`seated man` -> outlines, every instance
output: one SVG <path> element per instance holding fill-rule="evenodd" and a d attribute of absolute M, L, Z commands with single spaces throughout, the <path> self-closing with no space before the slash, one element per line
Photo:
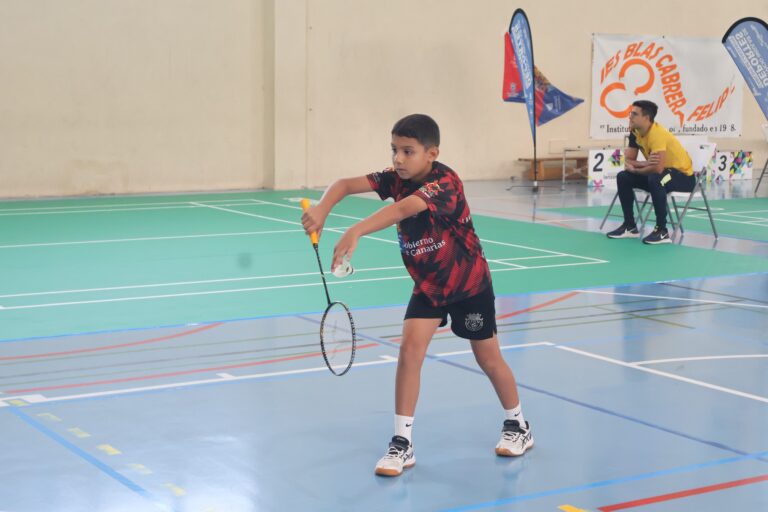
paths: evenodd
<path fill-rule="evenodd" d="M 633 188 L 638 188 L 648 191 L 651 196 L 656 217 L 656 225 L 652 233 L 642 239 L 645 244 L 659 244 L 671 242 L 666 226 L 667 216 L 667 206 L 666 193 L 673 191 L 692 192 L 696 182 L 693 171 L 691 158 L 674 135 L 665 128 L 654 121 L 658 108 L 655 103 L 645 100 L 637 100 L 633 104 L 629 119 L 630 130 L 629 146 L 625 151 L 625 170 L 617 174 L 617 187 L 625 222 L 618 228 L 606 234 L 610 238 L 638 238 L 639 234 L 634 217 L 634 204 L 635 198 Z M 637 161 L 638 149 L 643 153 L 646 161 Z"/>

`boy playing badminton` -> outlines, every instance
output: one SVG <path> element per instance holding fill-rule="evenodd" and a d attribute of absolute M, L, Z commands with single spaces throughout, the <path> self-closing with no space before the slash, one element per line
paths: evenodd
<path fill-rule="evenodd" d="M 391 132 L 392 168 L 365 176 L 337 180 L 328 187 L 318 204 L 303 214 L 302 223 L 306 233 L 320 232 L 333 206 L 348 195 L 375 191 L 383 199 L 394 198 L 395 202 L 385 207 L 349 228 L 334 247 L 332 269 L 341 264 L 344 257 L 351 257 L 361 237 L 396 224 L 403 263 L 416 284 L 406 311 L 396 374 L 395 397 L 395 433 L 384 456 L 376 464 L 375 472 L 379 475 L 396 476 L 415 464 L 412 436 L 412 427 L 420 386 L 420 371 L 430 342 L 438 327 L 446 325 L 450 314 L 452 331 L 458 336 L 469 340 L 477 362 L 489 378 L 505 410 L 502 435 L 495 452 L 502 456 L 519 456 L 534 445 L 528 422 L 523 419 L 515 377 L 501 354 L 496 333 L 494 297 L 489 268 L 473 226 L 462 182 L 454 171 L 436 161 L 439 154 L 439 128 L 435 121 L 426 115 L 414 114 L 397 121 Z"/>

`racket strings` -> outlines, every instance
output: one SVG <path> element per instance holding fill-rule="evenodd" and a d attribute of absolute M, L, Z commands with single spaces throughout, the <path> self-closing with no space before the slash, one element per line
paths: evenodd
<path fill-rule="evenodd" d="M 340 303 L 332 303 L 327 309 L 322 320 L 321 331 L 321 346 L 324 358 L 330 367 L 338 366 L 345 367 L 341 371 L 345 373 L 354 358 L 355 346 L 355 328 L 351 315 L 345 306 Z M 336 372 L 332 367 L 332 371 Z"/>

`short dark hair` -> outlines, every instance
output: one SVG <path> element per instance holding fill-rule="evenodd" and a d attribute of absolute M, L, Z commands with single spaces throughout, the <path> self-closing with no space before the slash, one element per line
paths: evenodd
<path fill-rule="evenodd" d="M 632 105 L 640 108 L 643 114 L 649 117 L 650 121 L 653 122 L 658 111 L 658 106 L 654 102 L 647 100 L 636 100 Z"/>
<path fill-rule="evenodd" d="M 415 139 L 426 148 L 435 146 L 439 147 L 440 141 L 440 134 L 438 125 L 432 118 L 424 114 L 411 114 L 397 121 L 393 127 L 391 134 L 395 136 L 407 137 Z"/>

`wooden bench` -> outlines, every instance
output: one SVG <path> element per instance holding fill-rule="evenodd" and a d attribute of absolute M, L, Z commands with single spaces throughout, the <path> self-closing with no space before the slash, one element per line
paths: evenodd
<path fill-rule="evenodd" d="M 587 177 L 587 156 L 565 156 L 561 157 L 542 157 L 536 159 L 537 173 L 536 179 L 544 181 L 564 179 L 563 177 L 570 179 L 582 179 Z M 534 171 L 533 158 L 520 158 L 519 161 L 528 163 L 529 168 L 526 172 L 525 177 L 529 180 L 534 180 Z M 571 165 L 565 163 L 570 161 Z"/>

